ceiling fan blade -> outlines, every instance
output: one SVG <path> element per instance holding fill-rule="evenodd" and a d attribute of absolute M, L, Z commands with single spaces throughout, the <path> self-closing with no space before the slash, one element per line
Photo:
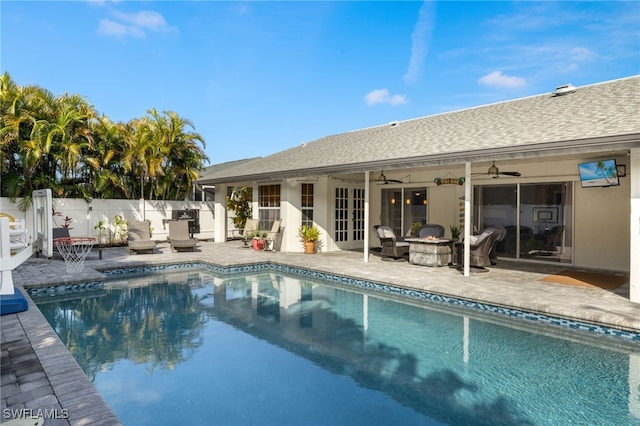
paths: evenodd
<path fill-rule="evenodd" d="M 522 175 L 521 174 L 520 172 L 499 172 L 499 174 L 505 175 L 514 176 L 518 177 Z"/>
<path fill-rule="evenodd" d="M 384 182 L 387 183 L 403 183 L 403 181 L 395 179 L 388 179 Z"/>

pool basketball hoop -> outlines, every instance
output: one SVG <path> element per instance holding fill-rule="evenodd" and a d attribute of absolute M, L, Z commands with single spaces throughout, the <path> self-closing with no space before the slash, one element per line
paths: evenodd
<path fill-rule="evenodd" d="M 82 271 L 84 266 L 84 261 L 87 255 L 91 250 L 96 239 L 92 237 L 62 237 L 54 239 L 54 244 L 65 260 L 66 269 L 68 273 L 74 273 Z"/>

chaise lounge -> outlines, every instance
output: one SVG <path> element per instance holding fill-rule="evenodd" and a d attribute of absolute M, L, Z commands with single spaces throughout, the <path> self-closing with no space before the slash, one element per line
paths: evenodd
<path fill-rule="evenodd" d="M 128 228 L 128 245 L 130 254 L 144 252 L 149 253 L 153 253 L 157 243 L 150 238 L 150 225 L 148 221 L 134 221 L 129 223 Z"/>
<path fill-rule="evenodd" d="M 184 220 L 178 220 L 176 221 L 169 221 L 169 235 L 168 239 L 173 250 L 177 252 L 191 250 L 189 251 L 194 251 L 197 243 L 196 239 L 190 237 L 188 226 L 188 221 Z"/>

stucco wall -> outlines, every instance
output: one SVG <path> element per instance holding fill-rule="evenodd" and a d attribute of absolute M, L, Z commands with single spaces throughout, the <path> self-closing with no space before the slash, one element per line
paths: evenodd
<path fill-rule="evenodd" d="M 629 271 L 630 247 L 629 241 L 630 237 L 630 180 L 628 177 L 620 179 L 621 185 L 616 187 L 596 188 L 581 188 L 579 183 L 575 183 L 575 216 L 574 220 L 575 228 L 574 261 L 575 265 L 590 268 L 601 268 L 624 271 Z"/>

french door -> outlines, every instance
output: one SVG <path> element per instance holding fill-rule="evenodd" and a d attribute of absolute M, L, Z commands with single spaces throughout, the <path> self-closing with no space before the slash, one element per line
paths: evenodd
<path fill-rule="evenodd" d="M 335 188 L 334 209 L 334 240 L 337 246 L 341 249 L 350 249 L 361 248 L 364 241 L 365 231 L 364 227 L 365 217 L 365 192 L 364 188 L 356 186 L 340 186 Z"/>

